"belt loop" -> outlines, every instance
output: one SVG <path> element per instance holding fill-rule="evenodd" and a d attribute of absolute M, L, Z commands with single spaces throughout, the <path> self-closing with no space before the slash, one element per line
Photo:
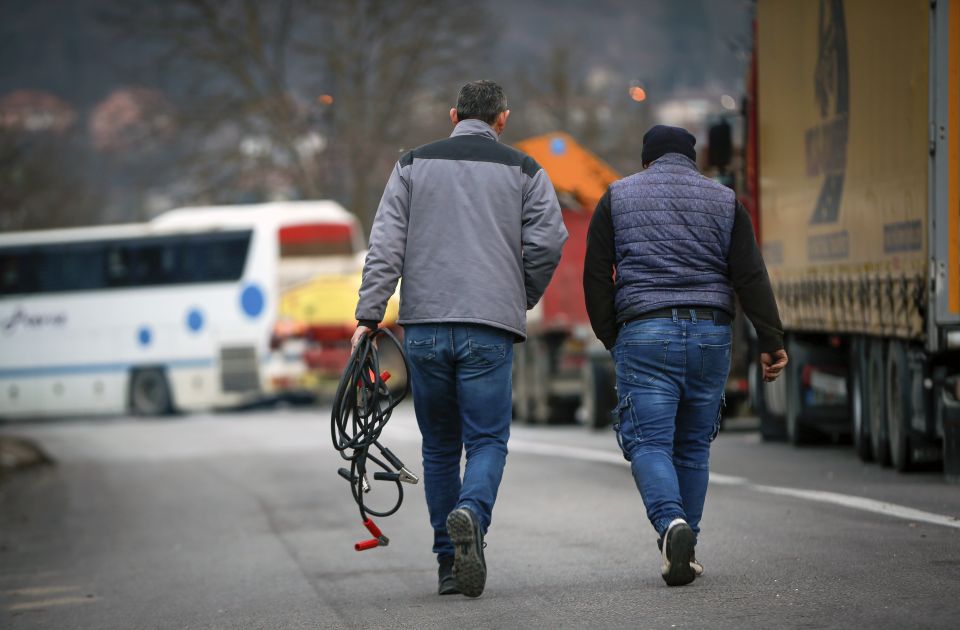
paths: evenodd
<path fill-rule="evenodd" d="M 671 309 L 672 316 L 672 320 L 674 324 L 678 323 L 679 318 L 678 315 L 678 309 L 674 308 Z"/>
<path fill-rule="evenodd" d="M 697 317 L 697 312 L 695 308 L 690 308 L 689 311 L 690 315 L 691 323 L 695 325 L 698 322 Z"/>

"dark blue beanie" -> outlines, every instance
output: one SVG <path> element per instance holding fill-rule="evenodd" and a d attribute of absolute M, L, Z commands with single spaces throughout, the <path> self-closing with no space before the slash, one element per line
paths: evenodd
<path fill-rule="evenodd" d="M 697 158 L 695 148 L 695 137 L 684 128 L 661 125 L 656 125 L 647 131 L 643 136 L 642 159 L 642 164 L 648 164 L 668 153 L 679 153 L 686 156 L 695 162 Z"/>

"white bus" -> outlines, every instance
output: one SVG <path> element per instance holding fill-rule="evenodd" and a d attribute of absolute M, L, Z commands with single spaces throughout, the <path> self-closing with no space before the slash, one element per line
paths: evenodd
<path fill-rule="evenodd" d="M 335 263 L 353 268 L 362 263 L 363 237 L 356 218 L 332 201 L 177 209 L 160 216 L 151 223 L 0 234 L 0 418 L 126 413 L 149 415 L 235 406 L 256 401 L 272 393 L 270 370 L 279 370 L 271 344 L 282 288 L 308 280 L 315 269 Z"/>

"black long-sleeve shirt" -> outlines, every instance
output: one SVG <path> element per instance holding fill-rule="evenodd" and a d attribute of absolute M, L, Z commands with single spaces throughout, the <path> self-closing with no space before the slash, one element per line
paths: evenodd
<path fill-rule="evenodd" d="M 765 265 L 755 238 L 750 217 L 741 204 L 737 202 L 728 260 L 729 278 L 743 310 L 757 330 L 760 352 L 773 352 L 783 348 L 783 328 Z M 609 189 L 598 203 L 589 227 L 583 279 L 587 310 L 594 332 L 607 349 L 613 348 L 619 329 L 615 304 L 615 246 Z"/>

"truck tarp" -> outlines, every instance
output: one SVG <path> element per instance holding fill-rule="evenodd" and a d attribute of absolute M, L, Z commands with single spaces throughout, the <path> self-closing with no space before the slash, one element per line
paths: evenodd
<path fill-rule="evenodd" d="M 770 1 L 758 3 L 758 83 L 761 224 L 763 250 L 787 329 L 863 333 L 916 339 L 923 336 L 928 240 L 928 110 L 929 2 L 882 2 L 882 10 L 875 0 L 823 0 L 819 2 Z"/>

